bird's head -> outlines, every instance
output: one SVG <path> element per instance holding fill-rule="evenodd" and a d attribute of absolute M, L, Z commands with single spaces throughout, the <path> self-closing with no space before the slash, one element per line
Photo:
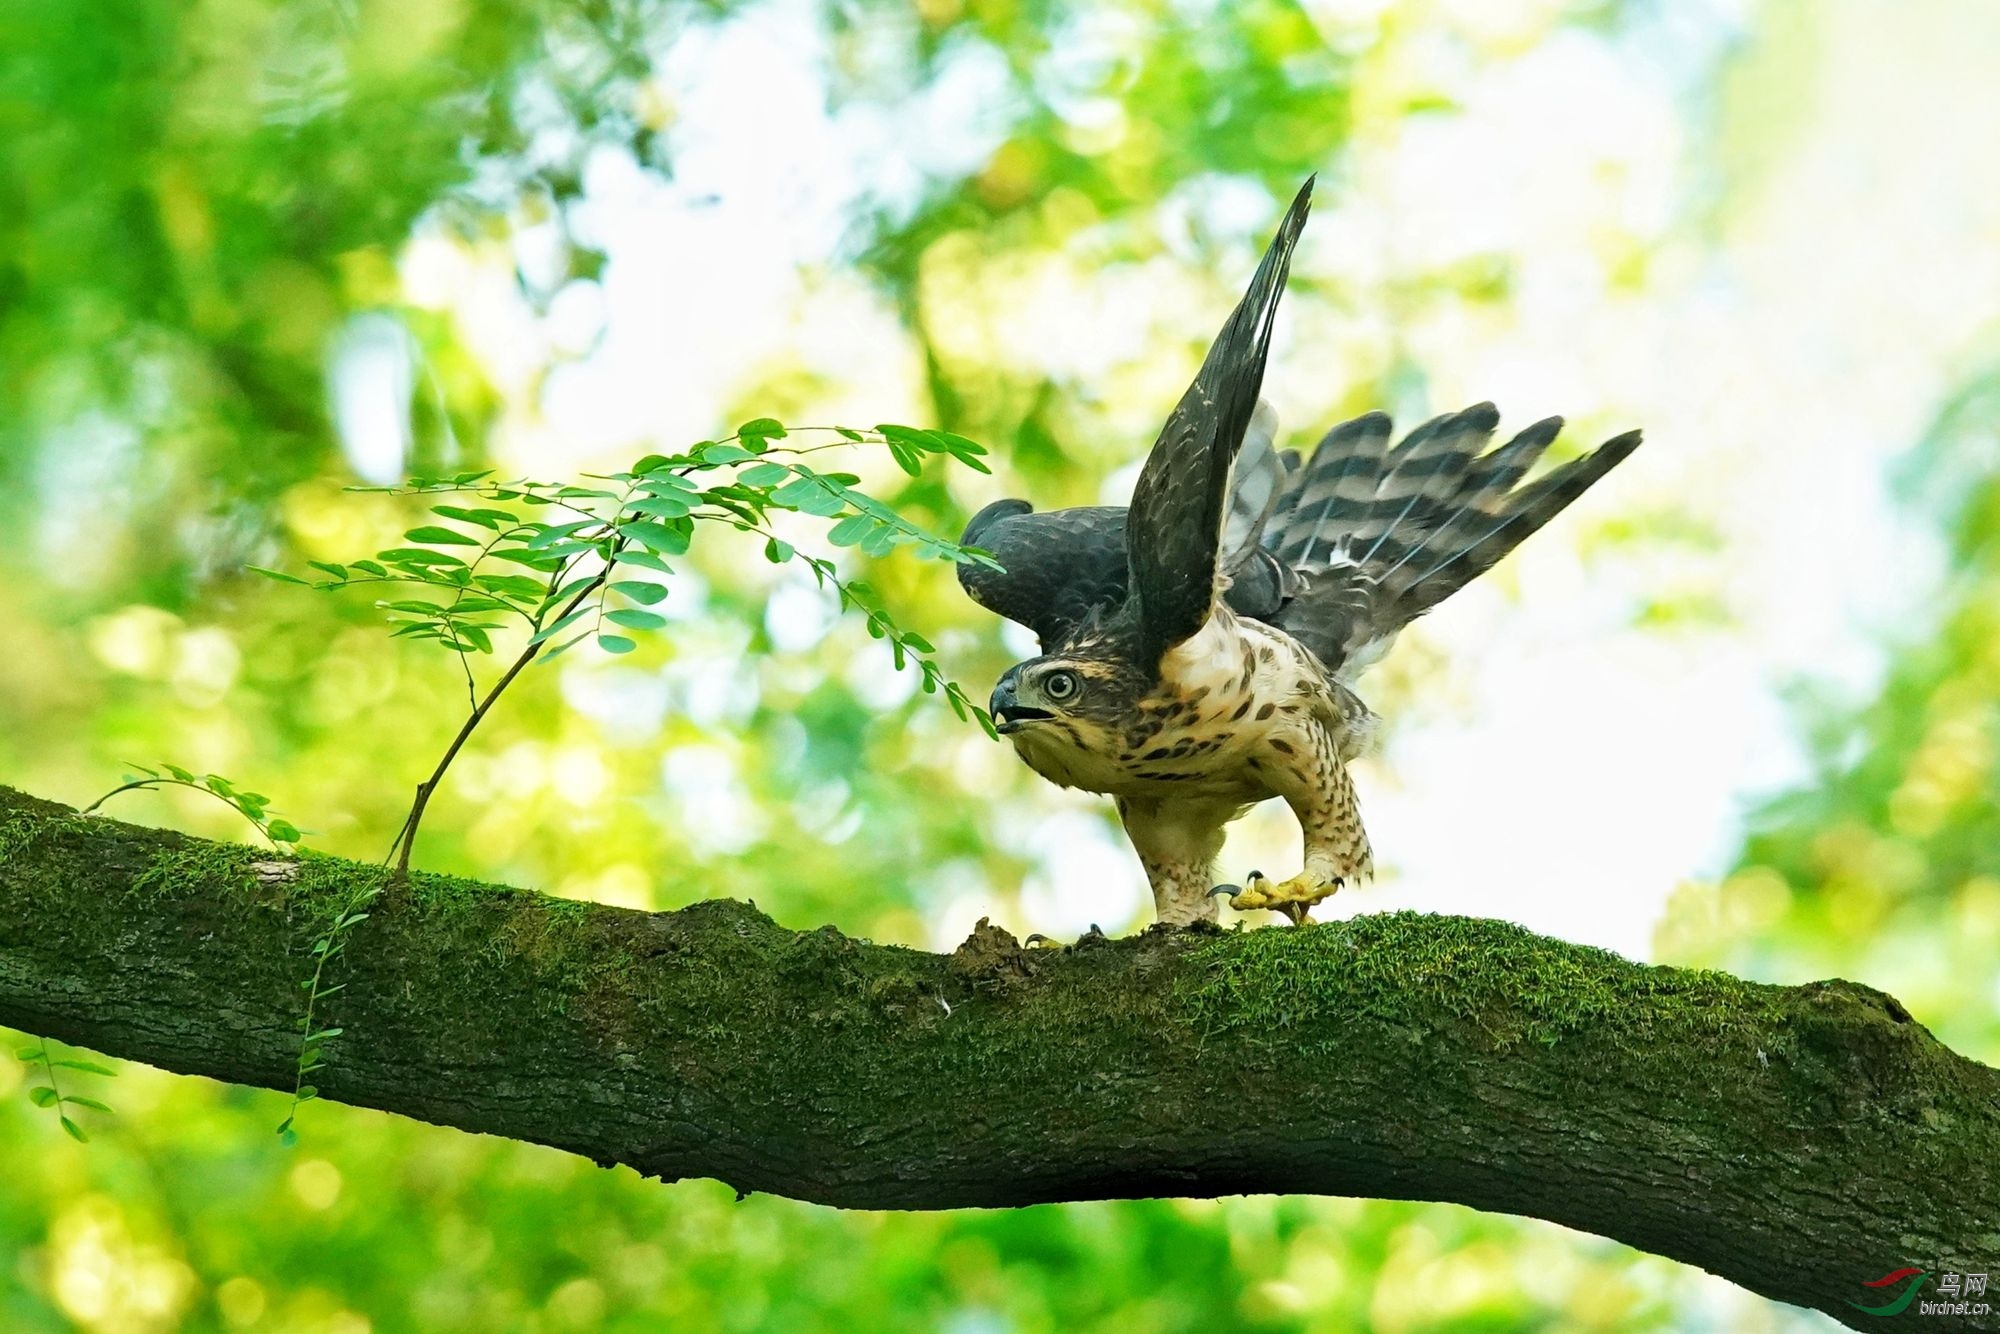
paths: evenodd
<path fill-rule="evenodd" d="M 1059 733 L 1086 750 L 1111 746 L 1121 723 L 1131 716 L 1148 683 L 1116 659 L 1061 651 L 1015 664 L 1001 676 L 988 705 L 998 731 L 1021 740 L 1038 733 Z"/>

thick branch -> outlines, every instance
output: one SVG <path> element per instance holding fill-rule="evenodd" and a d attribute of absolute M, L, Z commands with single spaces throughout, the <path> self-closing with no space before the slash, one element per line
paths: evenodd
<path fill-rule="evenodd" d="M 724 901 L 650 915 L 420 874 L 388 889 L 353 935 L 325 1021 L 344 1028 L 316 1081 L 326 1096 L 462 1128 L 540 1142 L 670 1179 L 702 1174 L 748 1189 L 844 1206 L 930 1208 L 1124 1196 L 1299 1192 L 1447 1201 L 1553 1220 L 1707 1268 L 1762 1294 L 1860 1320 L 1846 1300 L 1881 1301 L 1861 1283 L 1897 1268 L 2000 1270 L 2000 1073 L 1944 1049 L 1890 997 L 1844 981 L 1771 988 L 1712 973 L 1649 967 L 1489 921 L 1395 913 L 1298 930 L 1156 935 L 1026 953 L 989 928 L 948 957 L 779 927 L 753 908 Z M 94 819 L 0 788 L 0 1022 L 169 1069 L 289 1089 L 307 949 L 335 907 L 384 870 L 332 858 L 292 858 Z"/>

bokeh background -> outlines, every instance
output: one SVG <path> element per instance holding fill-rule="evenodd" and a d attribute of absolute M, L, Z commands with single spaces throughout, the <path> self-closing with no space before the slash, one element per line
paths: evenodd
<path fill-rule="evenodd" d="M 998 475 L 850 466 L 940 531 L 1006 492 L 1052 504 L 1117 500 L 1300 179 L 1321 175 L 1266 391 L 1301 437 L 1376 405 L 1406 422 L 1491 397 L 1514 425 L 1564 412 L 1573 449 L 1641 424 L 1645 449 L 1524 551 L 1420 625 L 1365 685 L 1388 741 L 1359 777 L 1384 874 L 1333 907 L 1482 912 L 1643 957 L 1792 982 L 1840 974 L 1890 990 L 1959 1051 L 2000 1062 L 2000 846 L 1995 749 L 2000 680 L 2000 97 L 2000 10 L 1979 0 L 1300 0 L 924 1 L 140 0 L 0 11 L 0 782 L 82 804 L 136 763 L 169 760 L 262 789 L 325 850 L 377 858 L 464 704 L 449 660 L 385 637 L 370 607 L 258 581 L 243 566 L 352 558 L 392 541 L 416 511 L 342 487 L 457 466 L 560 479 L 769 414 L 796 422 L 943 424 L 993 446 Z M 10 1331 L 1172 1330 L 1792 1330 L 1825 1322 L 1598 1238 L 1454 1207 L 1307 1198 L 1139 1202 L 925 1215 L 841 1213 L 695 1182 L 667 1186 L 546 1151 L 320 1104 L 280 1148 L 281 1097 L 132 1067 L 75 1085 L 114 1106 L 73 1145 L 0 1053 L 0 1326 Z M 628 659 L 581 650 L 525 679 L 431 805 L 421 864 L 633 907 L 748 895 L 785 923 L 947 948 L 980 916 L 1055 935 L 1142 922 L 1143 880 L 1099 799 L 1053 791 L 926 697 L 809 585 L 714 534 L 673 587 L 670 631 Z M 896 555 L 866 573 L 977 697 L 1025 644 L 959 597 L 948 569 Z M 229 838 L 249 832 L 222 806 L 137 794 L 114 813 Z M 1239 827 L 1224 869 L 1291 865 L 1297 834 L 1274 809 Z"/>

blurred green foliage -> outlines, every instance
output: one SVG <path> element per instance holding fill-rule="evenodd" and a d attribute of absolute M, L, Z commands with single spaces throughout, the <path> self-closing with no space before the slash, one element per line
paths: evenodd
<path fill-rule="evenodd" d="M 480 356 L 476 326 L 407 290 L 413 234 L 486 255 L 530 227 L 554 233 L 554 259 L 511 272 L 521 302 L 537 314 L 605 272 L 586 181 L 604 153 L 671 182 L 685 134 L 663 63 L 702 34 L 755 18 L 824 37 L 824 106 L 906 116 L 974 52 L 1005 71 L 991 144 L 904 187 L 858 185 L 832 265 L 860 275 L 902 322 L 929 421 L 994 445 L 1006 483 L 1048 503 L 1091 501 L 1182 385 L 1280 198 L 1408 122 L 1453 114 L 1452 70 L 1616 27 L 1634 7 L 1551 4 L 1496 30 L 1432 4 L 1328 7 L 966 0 L 734 8 L 676 0 L 461 4 L 453 0 L 148 0 L 121 8 L 14 4 L 0 20 L 0 459 L 0 780 L 81 804 L 115 783 L 122 763 L 166 759 L 264 791 L 325 850 L 377 858 L 463 711 L 463 682 L 426 653 L 384 643 L 367 604 L 305 597 L 241 572 L 378 549 L 424 517 L 407 498 L 360 494 L 328 416 L 327 349 L 356 315 L 388 312 L 421 352 L 408 466 L 545 465 L 521 439 L 519 393 Z M 929 1215 L 838 1213 L 693 1182 L 667 1186 L 549 1152 L 320 1104 L 290 1151 L 274 1140 L 283 1097 L 127 1067 L 110 1091 L 83 1074 L 64 1089 L 114 1104 L 79 1147 L 23 1094 L 34 1072 L 0 1054 L 0 1328 L 11 1330 L 686 1330 L 1755 1329 L 1807 1324 L 1685 1269 L 1559 1229 L 1449 1207 L 1312 1199 L 1113 1203 Z M 749 548 L 721 544 L 677 572 L 661 644 L 528 675 L 432 806 L 422 858 L 439 869 L 633 906 L 669 908 L 715 893 L 751 898 L 789 924 L 937 945 L 965 905 L 1018 905 L 1046 804 L 1004 752 L 890 673 L 884 651 Z M 2000 407 L 1978 386 L 1939 423 L 1924 467 L 1960 480 L 1925 500 L 1952 527 L 1957 573 L 1944 606 L 1910 625 L 1879 699 L 1818 708 L 1820 780 L 1769 806 L 1735 876 L 1685 891 L 1661 932 L 1661 954 L 1788 980 L 1844 971 L 1894 988 L 1962 1051 L 2000 1053 L 1993 708 L 2000 691 L 2000 501 L 1988 441 Z M 1091 382 L 1005 363 L 992 310 L 1042 281 L 1172 258 L 1215 286 L 1146 363 Z M 1012 656 L 943 567 L 891 555 L 864 568 L 900 621 L 929 635 L 961 681 L 983 684 Z M 880 457 L 852 464 L 918 522 L 946 532 L 993 492 L 933 466 L 909 479 Z M 1490 314 L 1510 299 L 1510 269 L 1497 254 L 1406 277 L 1393 316 L 1430 303 Z M 116 814 L 235 838 L 236 815 L 192 793 L 143 793 Z M 821 386 L 779 358 L 746 402 L 717 405 L 797 418 Z M 1344 392 L 1396 397 L 1414 372 L 1392 329 Z M 1604 239 L 1619 274 L 1645 274 L 1641 245 Z M 745 105 L 781 91 L 747 82 Z"/>
<path fill-rule="evenodd" d="M 2000 1056 L 2000 656 L 2000 375 L 1978 374 L 1952 397 L 1899 469 L 1906 501 L 1944 528 L 1949 573 L 1936 600 L 1899 643 L 1878 694 L 1860 704 L 1801 687 L 1795 698 L 1816 766 L 1812 781 L 1770 800 L 1755 814 L 1740 868 L 1718 886 L 1689 887 L 1662 924 L 1662 942 L 1675 957 L 1787 981 L 1837 975 L 1864 978 L 1897 994 L 1947 1045 L 1991 1063 Z"/>

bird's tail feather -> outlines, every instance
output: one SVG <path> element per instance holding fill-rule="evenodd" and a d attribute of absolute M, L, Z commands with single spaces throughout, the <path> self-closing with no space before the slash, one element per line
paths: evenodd
<path fill-rule="evenodd" d="M 1452 520 L 1439 529 L 1423 560 L 1408 562 L 1425 566 L 1404 584 L 1397 570 L 1385 571 L 1384 583 L 1401 588 L 1400 607 L 1406 620 L 1421 614 L 1493 566 L 1524 539 L 1547 523 L 1637 448 L 1642 438 L 1635 430 L 1611 439 L 1589 454 L 1565 463 L 1524 488 L 1512 489 L 1512 481 L 1487 484 L 1467 498 Z M 1561 423 L 1555 422 L 1535 452 L 1545 449 Z M 1526 465 L 1512 475 L 1517 480 Z"/>
<path fill-rule="evenodd" d="M 1489 403 L 1427 421 L 1390 449 L 1391 424 L 1376 412 L 1339 425 L 1329 432 L 1280 497 L 1264 535 L 1265 545 L 1299 577 L 1302 588 L 1285 609 L 1284 624 L 1332 665 L 1362 660 L 1403 626 L 1488 569 L 1637 448 L 1638 432 L 1621 436 L 1522 487 L 1519 483 L 1559 434 L 1561 418 L 1538 421 L 1495 450 L 1486 450 L 1499 416 Z"/>

